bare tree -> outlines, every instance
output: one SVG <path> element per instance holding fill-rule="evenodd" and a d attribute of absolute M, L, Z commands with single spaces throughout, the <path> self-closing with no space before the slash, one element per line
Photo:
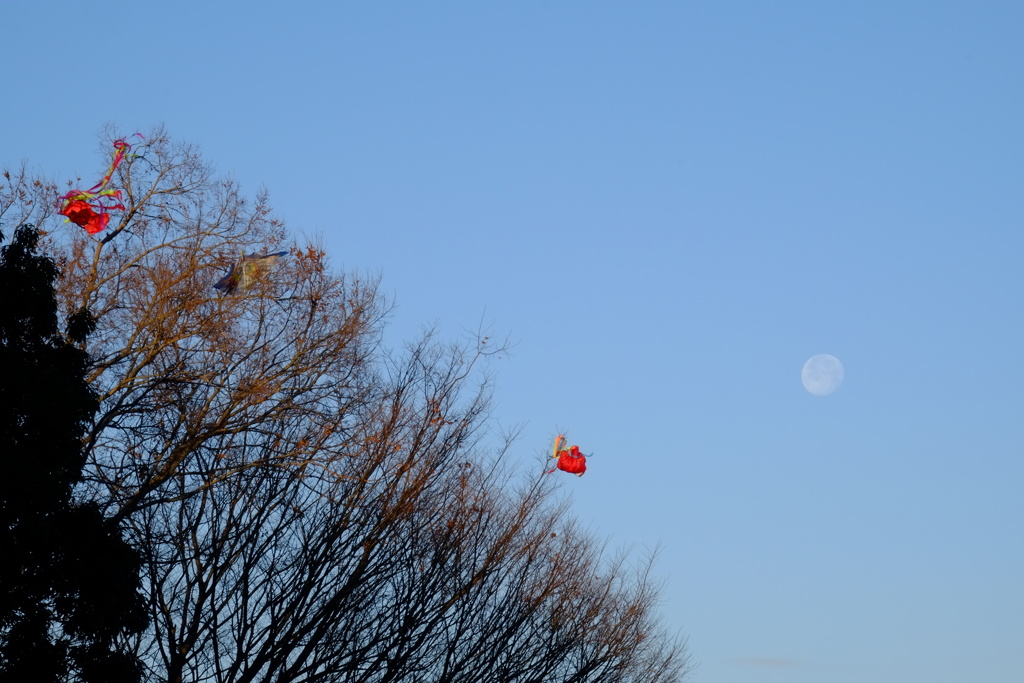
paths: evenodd
<path fill-rule="evenodd" d="M 87 440 L 89 459 L 84 494 L 100 501 L 109 516 L 126 524 L 143 557 L 151 627 L 129 645 L 149 665 L 153 680 L 241 682 L 258 680 L 368 682 L 680 681 L 689 666 L 683 642 L 665 632 L 656 614 L 658 589 L 647 573 L 651 565 L 605 555 L 599 543 L 575 526 L 546 477 L 516 475 L 501 463 L 506 443 L 489 456 L 485 446 L 490 386 L 480 366 L 492 350 L 484 339 L 448 346 L 428 335 L 398 352 L 380 344 L 387 307 L 374 282 L 332 273 L 320 247 L 291 243 L 263 194 L 247 201 L 233 181 L 216 178 L 194 149 L 156 131 L 139 144 L 116 176 L 128 207 L 98 239 L 55 224 L 49 242 L 65 274 L 60 292 L 66 311 L 89 308 L 98 324 L 86 347 L 95 362 L 89 378 L 102 403 Z M 0 211 L 39 221 L 58 193 L 55 184 L 32 180 L 23 169 L 0 187 Z M 284 249 L 290 254 L 250 288 L 225 296 L 211 287 L 240 256 Z"/>

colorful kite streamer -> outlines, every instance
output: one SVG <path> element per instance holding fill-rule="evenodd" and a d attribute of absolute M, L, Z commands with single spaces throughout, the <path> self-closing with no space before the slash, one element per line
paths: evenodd
<path fill-rule="evenodd" d="M 238 291 L 245 292 L 255 283 L 262 272 L 270 269 L 280 257 L 286 255 L 287 250 L 275 253 L 257 256 L 245 256 L 243 251 L 241 258 L 233 264 L 229 273 L 212 286 L 230 295 Z"/>
<path fill-rule="evenodd" d="M 99 183 L 87 190 L 74 190 L 61 197 L 61 205 L 59 213 L 91 234 L 99 233 L 106 228 L 110 218 L 109 210 L 126 210 L 121 200 L 122 190 L 105 189 L 116 169 L 132 146 L 122 138 L 114 141 L 113 160 L 106 174 Z"/>
<path fill-rule="evenodd" d="M 555 440 L 552 455 L 552 457 L 557 459 L 557 463 L 555 467 L 547 471 L 548 474 L 552 473 L 557 469 L 582 477 L 586 470 L 586 456 L 580 452 L 579 448 L 576 444 L 566 450 L 565 446 L 567 442 L 564 435 L 559 435 Z"/>

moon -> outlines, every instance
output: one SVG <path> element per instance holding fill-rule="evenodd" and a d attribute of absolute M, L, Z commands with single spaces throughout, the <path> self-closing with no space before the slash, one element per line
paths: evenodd
<path fill-rule="evenodd" d="M 801 374 L 802 383 L 808 392 L 817 396 L 826 396 L 837 390 L 844 378 L 844 368 L 840 361 L 834 356 L 827 354 L 818 354 L 807 360 L 803 367 Z"/>

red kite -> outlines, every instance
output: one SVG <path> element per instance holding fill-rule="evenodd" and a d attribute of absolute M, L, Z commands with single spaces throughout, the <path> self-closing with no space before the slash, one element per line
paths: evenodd
<path fill-rule="evenodd" d="M 565 449 L 566 439 L 564 435 L 559 435 L 554 442 L 552 457 L 557 459 L 557 465 L 546 473 L 551 473 L 558 469 L 582 477 L 586 470 L 586 456 L 580 452 L 578 445 L 571 446 L 568 450 Z"/>
<path fill-rule="evenodd" d="M 132 146 L 123 139 L 118 139 L 113 143 L 114 149 L 112 164 L 100 182 L 88 190 L 74 190 L 61 197 L 62 202 L 59 210 L 60 214 L 66 216 L 68 220 L 85 229 L 88 233 L 93 234 L 100 232 L 106 228 L 110 218 L 108 210 L 124 210 L 125 206 L 121 202 L 121 190 L 105 189 L 118 165 L 122 162 Z"/>

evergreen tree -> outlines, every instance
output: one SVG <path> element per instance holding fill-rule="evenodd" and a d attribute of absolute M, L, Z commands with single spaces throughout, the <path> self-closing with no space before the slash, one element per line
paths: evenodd
<path fill-rule="evenodd" d="M 105 519 L 96 503 L 75 501 L 74 488 L 81 479 L 86 456 L 82 441 L 99 404 L 86 380 L 89 356 L 74 344 L 83 342 L 94 324 L 85 308 L 70 318 L 64 335 L 59 329 L 54 287 L 59 271 L 52 260 L 38 253 L 39 232 L 28 224 L 17 229 L 11 243 L 0 250 L 0 681 L 56 682 L 61 681 L 138 681 L 142 674 L 138 658 L 118 647 L 124 637 L 144 630 L 147 621 L 138 589 L 140 562 L 137 553 L 124 542 L 119 526 Z"/>

